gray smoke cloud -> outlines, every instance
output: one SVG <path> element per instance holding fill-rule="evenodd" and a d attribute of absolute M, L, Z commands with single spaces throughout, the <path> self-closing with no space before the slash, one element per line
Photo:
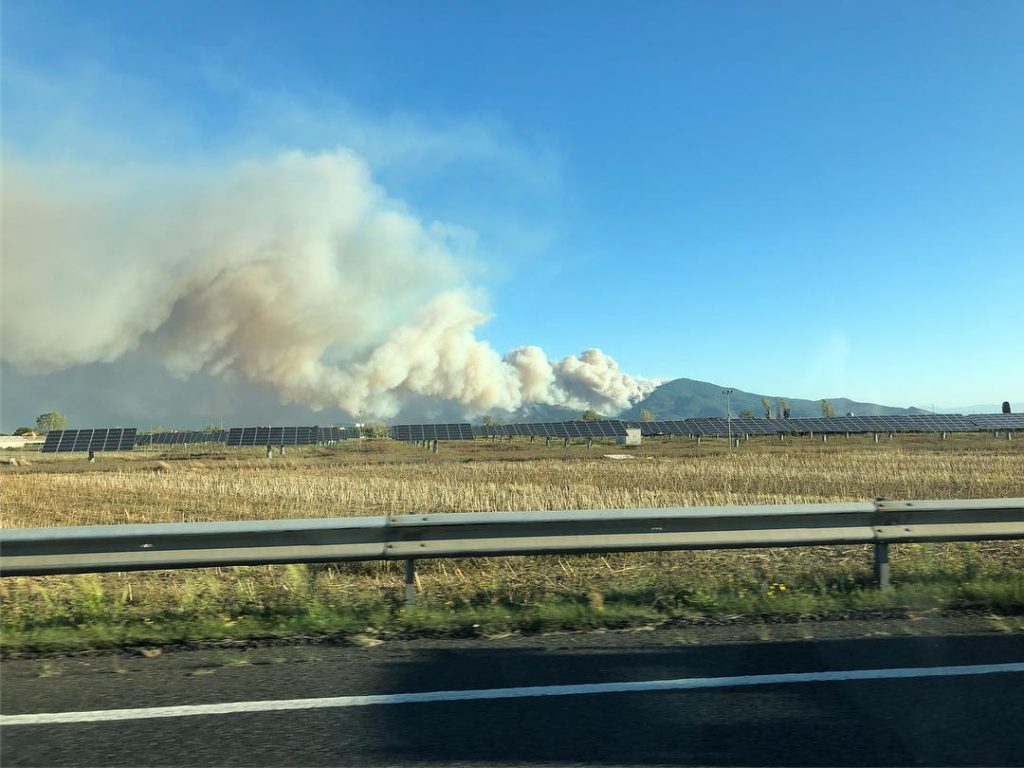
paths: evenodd
<path fill-rule="evenodd" d="M 354 415 L 389 417 L 411 396 L 454 400 L 470 412 L 515 409 L 532 402 L 617 412 L 646 395 L 656 383 L 621 372 L 616 361 L 596 348 L 553 362 L 536 346 L 521 347 L 503 356 L 474 334 L 487 317 L 459 256 L 470 236 L 459 228 L 421 221 L 373 182 L 368 167 L 357 155 L 341 150 L 322 154 L 287 153 L 268 161 L 242 163 L 214 173 L 157 168 L 101 173 L 95 169 L 7 162 L 3 171 L 3 309 L 0 329 L 3 359 L 26 372 L 44 373 L 82 364 L 114 361 L 141 347 L 156 350 L 167 369 L 177 376 L 201 373 L 271 387 L 282 402 L 339 407 Z M 45 310 L 17 311 L 29 297 Z"/>

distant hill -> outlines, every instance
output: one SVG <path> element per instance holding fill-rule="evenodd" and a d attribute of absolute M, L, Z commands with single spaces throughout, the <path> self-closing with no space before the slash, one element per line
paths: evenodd
<path fill-rule="evenodd" d="M 641 410 L 648 409 L 660 420 L 682 419 L 696 417 L 726 417 L 726 397 L 722 394 L 723 386 L 706 382 L 680 378 L 662 384 L 643 400 L 620 414 L 622 419 L 638 419 Z M 829 398 L 837 415 L 845 415 L 851 412 L 858 416 L 867 415 L 890 415 L 928 412 L 918 408 L 901 408 L 858 402 L 845 398 Z M 763 416 L 762 398 L 766 396 L 733 388 L 733 393 L 730 398 L 732 415 L 736 416 L 745 410 L 749 410 L 758 418 Z M 820 400 L 789 398 L 791 417 L 820 417 L 822 413 Z M 775 413 L 777 399 L 784 396 L 770 395 L 773 417 Z"/>
<path fill-rule="evenodd" d="M 620 414 L 606 413 L 609 418 L 638 419 L 641 410 L 648 409 L 659 419 L 677 419 L 720 416 L 726 416 L 726 398 L 721 393 L 723 386 L 711 383 L 682 378 L 663 383 L 646 398 Z M 529 404 L 511 414 L 493 414 L 499 423 L 552 422 L 579 419 L 584 411 L 555 405 Z M 829 398 L 838 416 L 852 412 L 856 415 L 891 415 L 929 412 L 919 408 L 901 408 L 854 401 L 847 398 Z M 734 389 L 731 399 L 732 416 L 737 416 L 747 408 L 757 417 L 763 416 L 762 395 Z M 791 417 L 816 417 L 822 415 L 820 400 L 789 398 Z M 774 416 L 778 396 L 769 396 Z"/>

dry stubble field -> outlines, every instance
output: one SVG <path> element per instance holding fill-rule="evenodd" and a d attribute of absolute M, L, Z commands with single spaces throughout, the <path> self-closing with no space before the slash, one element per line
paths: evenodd
<path fill-rule="evenodd" d="M 870 556 L 865 547 L 628 554 L 612 556 L 476 559 L 423 562 L 419 570 L 420 606 L 413 612 L 400 608 L 400 565 L 372 563 L 331 566 L 262 567 L 2 580 L 4 646 L 51 647 L 222 637 L 277 636 L 298 633 L 385 633 L 395 631 L 480 631 L 633 624 L 690 616 L 779 613 L 816 614 L 900 607 L 920 610 L 978 606 L 1014 613 L 1024 602 L 1024 542 L 899 546 L 892 556 L 896 593 L 881 597 L 870 586 Z M 752 440 L 733 452 L 718 444 L 696 448 L 691 441 L 649 441 L 626 462 L 601 458 L 601 453 L 622 451 L 613 447 L 559 449 L 517 444 L 445 445 L 437 455 L 386 440 L 307 450 L 269 461 L 255 453 L 212 452 L 196 458 L 154 453 L 102 458 L 96 463 L 39 456 L 0 469 L 0 502 L 6 527 L 341 516 L 392 513 L 691 506 L 869 500 L 876 495 L 892 498 L 954 498 L 1024 496 L 1024 451 L 1019 443 L 961 434 L 943 443 L 930 436 L 905 437 L 875 445 L 863 438 L 830 442 Z"/>

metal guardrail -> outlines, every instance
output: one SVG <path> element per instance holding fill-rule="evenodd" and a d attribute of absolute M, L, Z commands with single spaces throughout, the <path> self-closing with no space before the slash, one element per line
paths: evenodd
<path fill-rule="evenodd" d="M 895 501 L 880 499 L 872 503 L 852 503 L 549 512 L 460 513 L 211 523 L 157 524 L 18 529 L 0 529 L 0 576 L 22 576 L 245 565 L 380 560 L 408 560 L 407 584 L 411 583 L 415 559 L 450 557 L 602 553 L 667 550 L 874 544 L 876 575 L 882 588 L 889 586 L 888 547 L 889 543 L 988 540 L 1024 538 L 1024 498 L 939 501 Z"/>

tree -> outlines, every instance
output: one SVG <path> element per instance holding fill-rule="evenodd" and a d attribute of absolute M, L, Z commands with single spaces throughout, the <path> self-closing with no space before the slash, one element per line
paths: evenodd
<path fill-rule="evenodd" d="M 654 413 L 647 409 L 641 409 L 639 416 L 639 420 L 642 422 L 650 422 L 655 420 L 655 416 Z"/>
<path fill-rule="evenodd" d="M 37 430 L 42 433 L 45 434 L 52 430 L 64 430 L 68 424 L 65 416 L 58 412 L 49 412 L 40 415 L 36 420 Z"/>
<path fill-rule="evenodd" d="M 35 431 L 31 427 L 23 426 L 14 430 L 14 436 L 27 435 L 31 434 Z"/>
<path fill-rule="evenodd" d="M 739 418 L 744 419 L 750 419 L 754 418 L 753 410 L 749 409 L 745 409 L 739 413 Z"/>
<path fill-rule="evenodd" d="M 607 417 L 601 414 L 596 411 L 591 409 L 584 412 L 581 417 L 583 421 L 593 421 L 606 420 Z"/>
<path fill-rule="evenodd" d="M 766 419 L 771 419 L 771 403 L 768 397 L 763 397 L 761 401 L 764 417 Z"/>
<path fill-rule="evenodd" d="M 1002 414 L 1011 414 L 1011 407 L 1009 401 L 1004 401 L 1002 404 Z"/>
<path fill-rule="evenodd" d="M 777 401 L 777 414 L 778 418 L 786 419 L 790 419 L 790 404 L 787 398 L 779 398 Z"/>
<path fill-rule="evenodd" d="M 834 409 L 830 401 L 826 399 L 821 399 L 821 405 L 822 413 L 825 418 L 830 418 L 834 417 L 835 413 Z"/>

